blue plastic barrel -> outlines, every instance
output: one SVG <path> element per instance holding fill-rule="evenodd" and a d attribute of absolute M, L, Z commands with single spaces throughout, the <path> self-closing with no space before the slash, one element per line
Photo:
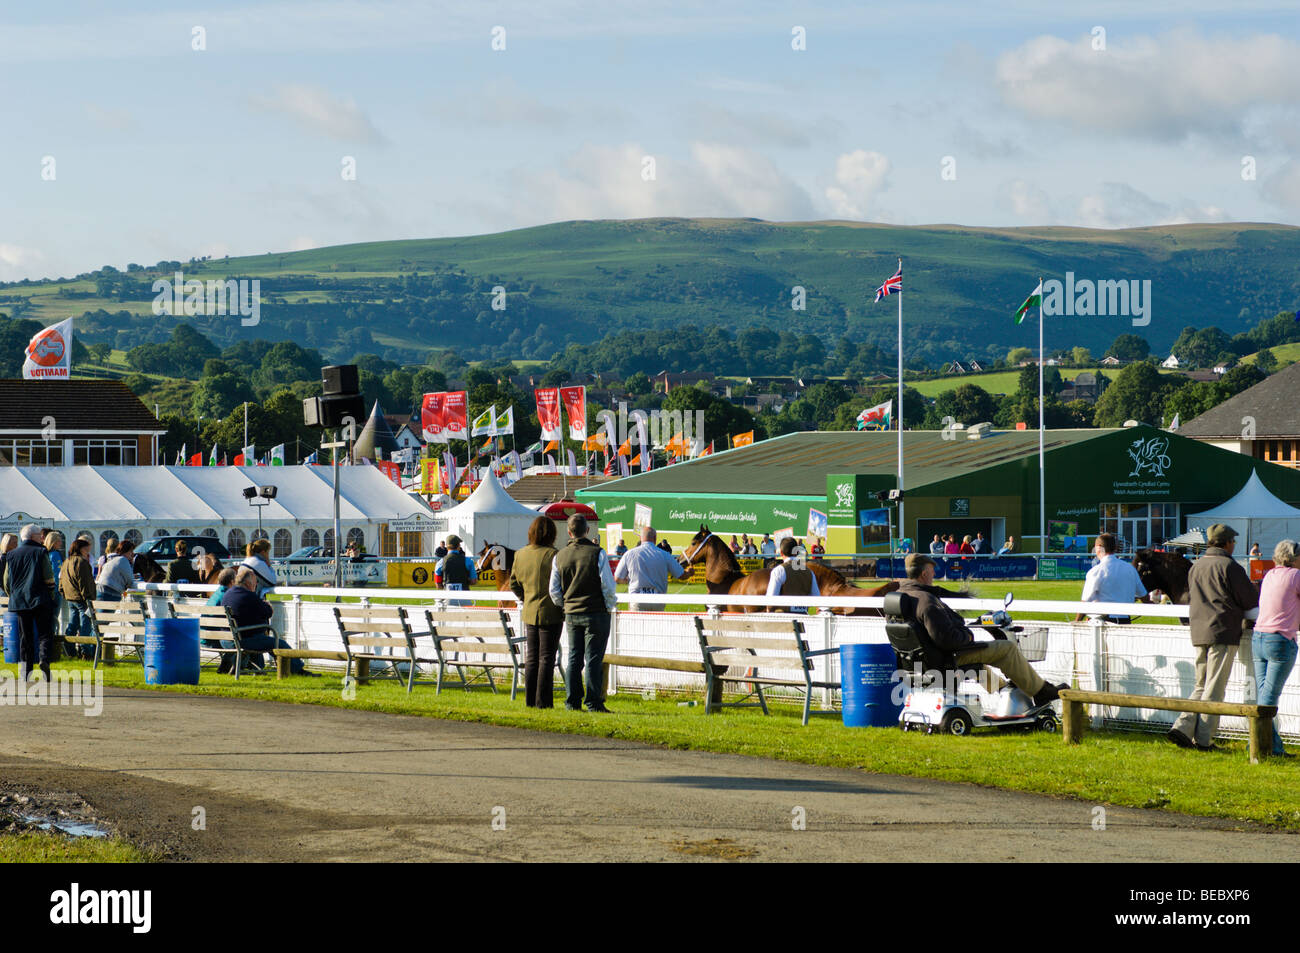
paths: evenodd
<path fill-rule="evenodd" d="M 145 643 L 145 671 L 147 684 L 180 684 L 197 685 L 199 681 L 199 620 L 195 618 L 177 619 L 164 618 L 146 620 Z"/>
<path fill-rule="evenodd" d="M 6 612 L 3 616 L 2 624 L 3 632 L 3 653 L 4 663 L 13 664 L 20 662 L 20 647 L 21 633 L 19 616 L 12 612 Z"/>
<path fill-rule="evenodd" d="M 852 727 L 896 727 L 902 708 L 902 699 L 895 700 L 897 662 L 892 646 L 886 643 L 874 644 L 845 644 L 840 647 L 840 660 L 843 724 Z"/>

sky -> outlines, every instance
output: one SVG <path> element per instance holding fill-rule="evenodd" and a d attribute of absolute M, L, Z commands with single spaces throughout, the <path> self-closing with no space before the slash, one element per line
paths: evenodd
<path fill-rule="evenodd" d="M 745 2 L 493 0 L 180 4 L 150 0 L 32 4 L 0 1 L 0 281 L 72 275 L 111 264 L 294 250 L 353 242 L 482 234 L 564 220 L 688 216 L 990 226 L 1061 225 L 1116 228 L 1189 222 L 1254 221 L 1300 224 L 1300 30 L 1293 0 L 991 2 L 928 0 L 898 4 Z"/>

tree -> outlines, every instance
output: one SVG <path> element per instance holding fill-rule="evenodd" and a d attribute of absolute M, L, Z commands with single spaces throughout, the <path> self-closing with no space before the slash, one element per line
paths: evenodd
<path fill-rule="evenodd" d="M 647 375 L 643 372 L 638 371 L 628 375 L 624 382 L 624 387 L 628 394 L 635 396 L 645 395 L 651 393 L 653 387 Z"/>
<path fill-rule="evenodd" d="M 970 383 L 966 383 L 951 391 L 945 391 L 936 398 L 934 413 L 940 421 L 946 416 L 951 416 L 957 422 L 969 425 L 981 422 L 991 422 L 996 414 L 997 406 L 992 396 L 977 385 Z"/>
<path fill-rule="evenodd" d="M 1032 360 L 1034 356 L 1033 351 L 1027 347 L 1014 347 L 1007 352 L 1006 363 L 1010 366 L 1015 367 L 1026 361 Z"/>
<path fill-rule="evenodd" d="M 1092 358 L 1090 350 L 1086 347 L 1076 346 L 1071 349 L 1071 360 L 1077 366 L 1088 366 L 1092 364 Z"/>
<path fill-rule="evenodd" d="M 1164 405 L 1171 390 L 1187 380 L 1180 377 L 1177 382 L 1160 374 L 1152 362 L 1140 361 L 1126 367 L 1098 399 L 1095 414 L 1095 424 L 1099 427 L 1119 427 L 1129 418 L 1158 427 L 1163 421 Z"/>
<path fill-rule="evenodd" d="M 1038 367 L 1036 364 L 1022 368 L 1019 375 L 1017 393 L 1036 396 L 1039 390 L 1038 375 Z M 1046 395 L 1057 394 L 1065 386 L 1058 368 L 1053 366 L 1043 368 L 1043 390 Z"/>
<path fill-rule="evenodd" d="M 231 373 L 220 373 L 202 378 L 196 386 L 192 403 L 191 412 L 193 416 L 203 416 L 210 419 L 224 418 L 237 406 L 246 401 L 255 400 L 255 393 L 245 377 Z"/>
<path fill-rule="evenodd" d="M 1258 351 L 1253 365 L 1266 375 L 1270 374 L 1276 371 L 1278 367 L 1278 361 L 1273 351 L 1269 347 Z"/>
<path fill-rule="evenodd" d="M 1239 364 L 1225 373 L 1218 383 L 1223 386 L 1229 396 L 1233 396 L 1265 380 L 1268 375 L 1256 364 Z"/>
<path fill-rule="evenodd" d="M 1144 360 L 1150 353 L 1150 345 L 1146 340 L 1137 334 L 1125 333 L 1118 336 L 1107 351 L 1105 356 L 1112 356 L 1124 362 L 1131 362 Z"/>

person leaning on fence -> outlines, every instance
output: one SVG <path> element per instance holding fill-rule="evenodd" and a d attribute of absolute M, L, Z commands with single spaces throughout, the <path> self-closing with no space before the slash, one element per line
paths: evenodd
<path fill-rule="evenodd" d="M 815 574 L 806 567 L 804 554 L 794 538 L 786 537 L 781 540 L 780 551 L 783 560 L 771 570 L 766 591 L 766 596 L 820 596 L 820 591 Z M 782 607 L 774 611 L 794 612 L 798 610 L 794 607 Z"/>
<path fill-rule="evenodd" d="M 689 571 L 679 561 L 656 544 L 657 532 L 653 527 L 643 527 L 641 531 L 641 542 L 620 559 L 614 576 L 615 582 L 628 582 L 628 593 L 666 594 L 670 575 L 674 578 L 683 578 Z M 663 611 L 664 605 L 656 603 L 634 603 L 629 608 L 634 611 Z"/>
<path fill-rule="evenodd" d="M 938 534 L 934 534 L 929 549 L 931 555 L 943 555 L 945 552 L 945 544 Z"/>
<path fill-rule="evenodd" d="M 133 567 L 133 559 L 135 544 L 129 540 L 122 540 L 116 544 L 115 553 L 105 561 L 96 580 L 97 592 L 97 599 L 101 601 L 121 601 L 125 593 L 134 585 L 135 579 Z"/>
<path fill-rule="evenodd" d="M 63 562 L 59 575 L 59 592 L 68 603 L 70 610 L 69 620 L 64 630 L 64 636 L 75 635 L 86 638 L 93 637 L 92 613 L 96 592 L 94 575 L 89 562 L 91 541 L 83 536 L 72 541 L 67 558 Z M 70 643 L 67 647 L 67 655 L 93 659 L 95 648 L 93 643 Z"/>
<path fill-rule="evenodd" d="M 566 709 L 577 711 L 584 705 L 589 712 L 608 712 L 604 703 L 602 666 L 610 630 L 610 614 L 616 606 L 616 586 L 605 551 L 586 537 L 588 526 L 585 516 L 575 514 L 568 519 L 569 542 L 553 561 L 548 590 L 552 601 L 563 608 L 566 619 L 570 642 L 566 679 L 567 685 Z"/>
<path fill-rule="evenodd" d="M 179 584 L 183 583 L 198 584 L 200 579 L 188 555 L 188 546 L 185 540 L 178 540 L 175 545 L 176 558 L 169 563 L 166 571 L 165 582 L 171 584 Z"/>
<path fill-rule="evenodd" d="M 56 628 L 53 613 L 53 597 L 56 581 L 40 527 L 30 523 L 22 527 L 19 534 L 19 545 L 8 554 L 4 566 L 2 583 L 9 600 L 8 611 L 18 616 L 20 640 L 19 647 L 21 681 L 28 681 L 34 663 L 38 663 L 46 682 L 51 680 L 50 665 L 56 658 L 57 647 L 55 641 Z"/>
<path fill-rule="evenodd" d="M 1130 603 L 1136 600 L 1144 603 L 1159 602 L 1158 590 L 1153 599 L 1143 583 L 1135 566 L 1115 555 L 1119 543 L 1113 534 L 1103 533 L 1096 538 L 1093 551 L 1098 563 L 1087 571 L 1081 598 L 1082 602 Z M 1131 620 L 1131 616 L 1097 616 L 1113 623 L 1128 624 Z M 1082 621 L 1087 617 L 1081 612 L 1074 621 Z"/>
<path fill-rule="evenodd" d="M 279 584 L 276 574 L 269 561 L 271 546 L 269 539 L 258 539 L 247 545 L 247 557 L 242 561 L 241 566 L 249 569 L 257 579 L 257 594 L 260 598 L 269 590 Z"/>
<path fill-rule="evenodd" d="M 233 585 L 223 596 L 221 605 L 227 609 L 237 629 L 262 627 L 260 635 L 253 631 L 240 633 L 241 645 L 246 652 L 259 653 L 269 652 L 276 648 L 290 649 L 289 643 L 272 635 L 269 624 L 273 614 L 272 607 L 257 594 L 259 579 L 256 573 L 248 566 L 241 566 L 237 571 Z M 305 671 L 302 659 L 295 658 L 290 660 L 291 674 L 314 676 L 318 674 Z"/>
<path fill-rule="evenodd" d="M 1213 524 L 1206 533 L 1208 549 L 1192 566 L 1188 576 L 1190 638 L 1197 651 L 1195 685 L 1189 700 L 1222 701 L 1242 637 L 1246 612 L 1258 606 L 1258 597 L 1247 573 L 1233 557 L 1237 531 L 1224 524 Z M 1220 716 L 1183 712 L 1167 734 L 1169 740 L 1181 747 L 1196 747 L 1203 751 L 1219 750 L 1214 741 Z"/>
<path fill-rule="evenodd" d="M 1282 690 L 1297 658 L 1297 631 L 1300 627 L 1300 546 L 1292 539 L 1283 539 L 1276 545 L 1273 555 L 1274 567 L 1267 572 L 1262 581 L 1259 600 L 1259 615 L 1256 621 L 1252 641 L 1252 652 L 1258 705 L 1277 706 Z M 1291 757 L 1285 750 L 1274 719 L 1272 751 L 1274 756 Z"/>
<path fill-rule="evenodd" d="M 1043 705 L 1058 698 L 1059 690 L 1068 686 L 1048 683 L 1034 671 L 1021 652 L 1016 642 L 1010 640 L 976 641 L 963 618 L 943 603 L 943 597 L 961 598 L 961 594 L 933 585 L 935 560 L 925 554 L 910 554 L 905 561 L 906 577 L 898 590 L 916 599 L 916 618 L 925 628 L 931 639 L 941 651 L 953 653 L 957 666 L 983 664 L 997 668 L 1020 689 L 1033 697 L 1034 705 Z"/>
<path fill-rule="evenodd" d="M 1007 555 L 1013 553 L 1015 549 L 1014 537 L 1008 536 L 1006 540 L 996 553 L 997 556 Z"/>
<path fill-rule="evenodd" d="M 538 516 L 530 525 L 528 532 L 528 545 L 517 551 L 512 566 L 508 583 L 510 589 L 522 602 L 521 613 L 527 648 L 525 663 L 525 703 L 527 707 L 553 708 L 554 674 L 564 619 L 564 612 L 551 598 L 548 592 L 553 561 L 557 554 L 554 545 L 557 534 L 554 521 L 544 516 Z"/>

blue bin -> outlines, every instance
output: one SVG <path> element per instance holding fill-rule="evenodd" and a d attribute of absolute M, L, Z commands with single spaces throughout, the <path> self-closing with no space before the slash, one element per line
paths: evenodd
<path fill-rule="evenodd" d="M 181 619 L 164 618 L 146 620 L 145 633 L 145 671 L 147 684 L 178 684 L 197 685 L 199 681 L 200 662 L 199 649 L 199 620 L 195 618 Z"/>
<path fill-rule="evenodd" d="M 20 662 L 20 642 L 21 636 L 20 621 L 18 615 L 12 612 L 6 612 L 3 616 L 2 626 L 3 630 L 3 656 L 5 664 L 15 664 Z"/>
<path fill-rule="evenodd" d="M 852 727 L 896 727 L 902 708 L 902 697 L 896 698 L 896 680 L 897 662 L 892 646 L 883 644 L 845 644 L 840 647 L 840 660 L 843 724 Z"/>

